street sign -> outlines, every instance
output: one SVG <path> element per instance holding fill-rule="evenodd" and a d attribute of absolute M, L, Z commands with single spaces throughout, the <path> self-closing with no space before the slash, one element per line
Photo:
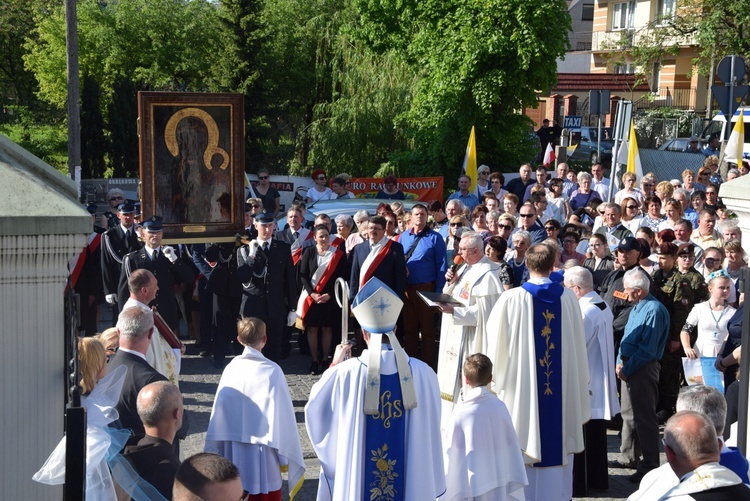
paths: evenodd
<path fill-rule="evenodd" d="M 610 90 L 589 90 L 589 115 L 606 115 L 610 113 Z"/>
<path fill-rule="evenodd" d="M 712 92 L 718 103 L 720 108 L 724 115 L 729 117 L 733 116 L 745 96 L 750 88 L 748 85 L 740 85 L 734 86 L 733 95 L 730 103 L 729 91 L 731 87 L 723 85 L 711 85 Z"/>
<path fill-rule="evenodd" d="M 565 116 L 564 121 L 563 128 L 568 129 L 574 131 L 580 131 L 582 124 L 582 116 Z"/>
<path fill-rule="evenodd" d="M 736 55 L 731 55 L 723 58 L 720 62 L 717 68 L 717 75 L 722 82 L 729 83 L 732 81 L 732 64 L 734 64 L 734 77 L 737 82 L 741 81 L 745 73 L 746 68 L 744 60 L 740 57 Z"/>

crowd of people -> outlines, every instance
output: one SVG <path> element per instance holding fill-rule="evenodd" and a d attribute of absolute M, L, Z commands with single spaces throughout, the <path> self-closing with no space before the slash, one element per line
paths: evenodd
<path fill-rule="evenodd" d="M 718 160 L 711 156 L 697 173 L 686 169 L 676 181 L 624 173 L 616 191 L 599 163 L 577 174 L 560 162 L 552 175 L 544 168 L 521 165 L 518 177 L 506 182 L 504 175 L 482 164 L 475 183 L 464 174 L 449 198 L 405 206 L 395 178 L 386 178 L 375 213 L 305 216 L 309 206 L 319 199 L 351 198 L 346 174 L 336 175 L 330 188 L 325 171 L 316 171 L 306 199 L 287 207 L 284 229 L 276 228 L 281 205 L 266 171 L 259 172 L 259 183 L 245 205 L 245 233 L 229 243 L 162 246 L 163 221 L 158 217 L 138 222 L 137 207 L 113 191 L 109 211 L 85 252 L 91 257 L 74 284 L 82 296 L 85 334 L 96 334 L 97 306 L 104 301 L 114 310 L 117 327 L 97 338 L 84 338 L 80 347 L 84 391 L 89 395 L 106 376 L 108 387 L 121 387 L 116 404 L 120 425 L 134 433 L 122 450 L 141 478 L 134 485 L 153 496 L 152 485 L 165 499 L 184 492 L 204 489 L 183 468 L 224 468 L 226 488 L 239 487 L 253 499 L 280 499 L 281 471 L 288 471 L 292 495 L 305 472 L 291 399 L 278 361 L 291 355 L 295 332 L 300 352 L 310 357 L 310 374 L 323 374 L 311 393 L 306 413 L 308 433 L 322 465 L 318 499 L 563 499 L 608 486 L 606 428 L 622 426 L 621 458 L 608 466 L 635 469 L 629 480 L 637 484 L 659 467 L 659 424 L 695 427 L 698 417 L 677 412 L 686 383 L 682 358 L 712 357 L 724 376 L 726 419 L 714 432 L 727 439 L 736 415 L 743 297 L 737 280 L 747 261 L 738 224 L 719 198 Z M 224 372 L 216 395 L 204 455 L 180 465 L 178 449 L 190 425 L 177 388 L 184 345 L 178 337 L 181 319 L 203 355 Z M 341 343 L 342 318 L 352 307 L 352 342 Z M 679 432 L 666 445 L 680 465 Z M 747 481 L 747 461 L 727 465 Z M 750 171 L 745 163 L 731 177 Z M 231 200 L 216 200 L 227 212 Z"/>

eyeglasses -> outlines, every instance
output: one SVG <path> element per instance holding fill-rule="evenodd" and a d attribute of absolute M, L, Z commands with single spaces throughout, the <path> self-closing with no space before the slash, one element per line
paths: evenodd
<path fill-rule="evenodd" d="M 450 226 L 453 227 L 463 227 L 463 223 L 450 223 Z"/>
<path fill-rule="evenodd" d="M 535 214 L 519 214 L 520 217 L 527 218 L 534 217 L 537 215 Z"/>
<path fill-rule="evenodd" d="M 259 208 L 262 206 L 259 204 L 251 204 L 251 207 L 254 208 Z"/>
<path fill-rule="evenodd" d="M 498 225 L 499 228 L 504 230 L 508 230 L 513 228 L 512 226 L 508 225 Z"/>
<path fill-rule="evenodd" d="M 629 205 L 625 207 L 628 209 L 634 210 L 639 208 L 638 207 L 637 205 L 636 205 Z"/>
<path fill-rule="evenodd" d="M 259 181 L 260 180 L 264 180 L 269 179 L 269 176 L 258 176 Z"/>
<path fill-rule="evenodd" d="M 110 197 L 109 201 L 123 200 L 124 198 L 121 196 L 115 196 L 111 198 Z"/>
<path fill-rule="evenodd" d="M 478 173 L 481 175 L 489 175 L 489 172 L 485 171 Z"/>
<path fill-rule="evenodd" d="M 325 180 L 328 178 L 325 176 L 320 176 L 315 179 L 319 180 Z"/>
<path fill-rule="evenodd" d="M 599 215 L 600 215 L 604 216 L 605 212 L 603 211 L 597 211 Z"/>
<path fill-rule="evenodd" d="M 706 264 L 715 264 L 715 263 L 720 261 L 720 259 L 710 258 L 705 258 L 704 260 Z"/>
<path fill-rule="evenodd" d="M 545 226 L 544 230 L 545 229 L 547 231 L 556 231 L 557 229 L 556 227 L 550 226 Z"/>

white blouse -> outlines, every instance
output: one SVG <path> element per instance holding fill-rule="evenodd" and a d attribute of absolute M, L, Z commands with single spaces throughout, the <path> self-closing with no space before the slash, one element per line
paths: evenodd
<path fill-rule="evenodd" d="M 736 311 L 736 309 L 727 305 L 723 311 L 712 311 L 709 305 L 709 301 L 705 301 L 694 306 L 687 319 L 686 323 L 693 326 L 697 326 L 697 339 L 693 347 L 697 355 L 703 357 L 713 357 L 717 356 L 724 342 L 728 336 L 727 324 Z"/>

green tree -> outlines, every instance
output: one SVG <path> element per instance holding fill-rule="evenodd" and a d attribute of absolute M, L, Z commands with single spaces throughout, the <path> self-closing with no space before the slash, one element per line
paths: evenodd
<path fill-rule="evenodd" d="M 105 162 L 106 144 L 104 132 L 104 120 L 99 102 L 100 88 L 95 79 L 89 76 L 82 81 L 81 100 L 81 144 L 82 178 L 99 178 L 104 177 L 105 169 Z"/>
<path fill-rule="evenodd" d="M 354 1 L 362 17 L 363 35 L 373 49 L 381 51 L 391 47 L 398 49 L 406 61 L 419 72 L 420 80 L 406 118 L 417 155 L 407 155 L 412 160 L 408 170 L 430 171 L 452 176 L 458 173 L 471 126 L 476 125 L 479 160 L 499 166 L 515 166 L 531 157 L 532 149 L 527 141 L 530 122 L 516 111 L 537 104 L 537 92 L 546 92 L 556 79 L 556 59 L 565 53 L 570 22 L 564 0 L 554 0 L 542 3 L 519 0 L 446 1 L 442 0 L 383 2 Z"/>

